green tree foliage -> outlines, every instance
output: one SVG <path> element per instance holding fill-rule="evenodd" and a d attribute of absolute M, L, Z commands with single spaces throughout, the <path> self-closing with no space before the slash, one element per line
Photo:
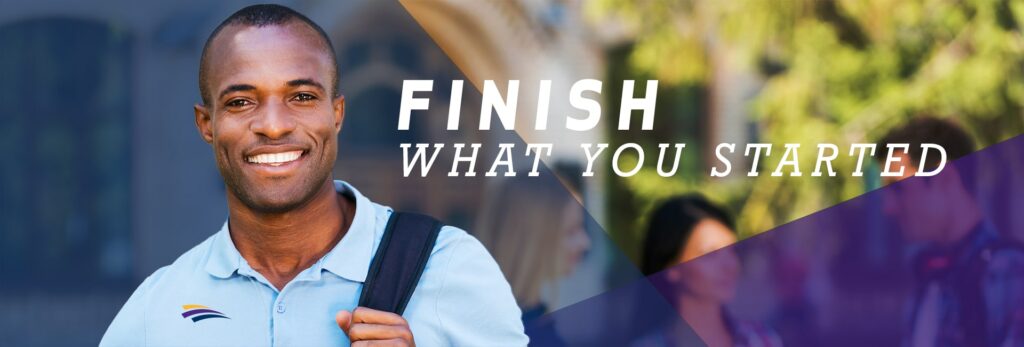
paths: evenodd
<path fill-rule="evenodd" d="M 619 23 L 632 33 L 635 40 L 628 53 L 628 68 L 637 75 L 657 77 L 666 86 L 706 86 L 712 82 L 716 64 L 734 64 L 736 68 L 755 72 L 764 84 L 748 107 L 760 141 L 777 144 L 790 142 L 802 143 L 801 166 L 812 167 L 817 142 L 838 143 L 840 148 L 854 142 L 875 142 L 886 130 L 917 114 L 957 118 L 985 147 L 1024 132 L 1024 58 L 1024 1 L 996 0 L 738 0 L 709 1 L 663 0 L 595 0 L 587 4 L 586 11 L 593 24 Z M 655 173 L 654 162 L 649 159 L 642 174 L 612 184 L 624 184 L 632 199 L 615 203 L 632 204 L 626 211 L 635 211 L 637 215 L 613 216 L 612 232 L 627 234 L 619 239 L 640 240 L 647 212 L 660 200 L 673 194 L 698 190 L 733 208 L 741 235 L 752 235 L 855 196 L 878 185 L 849 175 L 857 161 L 841 156 L 835 167 L 844 174 L 834 178 L 761 176 L 728 180 L 712 180 L 705 169 L 686 178 L 662 178 Z M 762 171 L 776 166 L 782 152 L 775 152 L 762 163 Z M 721 59 L 721 47 L 727 47 L 731 59 Z M 701 149 L 709 154 L 714 148 Z"/>

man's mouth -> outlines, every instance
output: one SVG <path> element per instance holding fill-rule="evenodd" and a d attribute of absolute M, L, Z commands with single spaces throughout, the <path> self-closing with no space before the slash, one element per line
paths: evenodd
<path fill-rule="evenodd" d="M 279 166 L 299 159 L 304 152 L 300 150 L 292 151 L 274 153 L 265 153 L 256 155 L 246 156 L 245 160 L 250 163 L 274 166 Z"/>

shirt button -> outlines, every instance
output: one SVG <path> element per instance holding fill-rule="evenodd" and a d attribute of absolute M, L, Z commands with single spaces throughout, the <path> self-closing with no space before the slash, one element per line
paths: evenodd
<path fill-rule="evenodd" d="M 277 313 L 284 313 L 285 311 L 285 306 L 283 303 L 279 303 L 276 309 Z"/>

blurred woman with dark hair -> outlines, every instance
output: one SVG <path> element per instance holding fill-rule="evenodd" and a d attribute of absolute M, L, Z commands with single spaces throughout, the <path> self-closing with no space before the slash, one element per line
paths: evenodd
<path fill-rule="evenodd" d="M 672 198 L 660 205 L 652 214 L 646 237 L 643 244 L 642 267 L 644 274 L 659 284 L 668 298 L 685 321 L 708 346 L 781 346 L 781 341 L 773 332 L 759 325 L 737 321 L 726 312 L 724 305 L 734 298 L 740 269 L 740 261 L 733 249 L 727 247 L 737 241 L 732 220 L 726 211 L 708 201 L 702 196 L 694 194 Z M 637 342 L 640 346 L 656 346 L 677 345 L 684 340 L 683 332 L 661 329 Z"/>

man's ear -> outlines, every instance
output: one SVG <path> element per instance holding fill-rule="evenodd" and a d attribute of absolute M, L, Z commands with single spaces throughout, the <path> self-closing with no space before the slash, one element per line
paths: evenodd
<path fill-rule="evenodd" d="M 210 112 L 208 108 L 200 104 L 194 104 L 195 122 L 197 129 L 206 143 L 211 144 L 213 140 L 212 127 L 212 120 Z"/>
<path fill-rule="evenodd" d="M 334 124 L 336 131 L 336 135 L 340 132 L 343 122 L 345 115 L 345 99 L 343 95 L 339 94 L 333 101 L 332 105 L 334 114 Z"/>

